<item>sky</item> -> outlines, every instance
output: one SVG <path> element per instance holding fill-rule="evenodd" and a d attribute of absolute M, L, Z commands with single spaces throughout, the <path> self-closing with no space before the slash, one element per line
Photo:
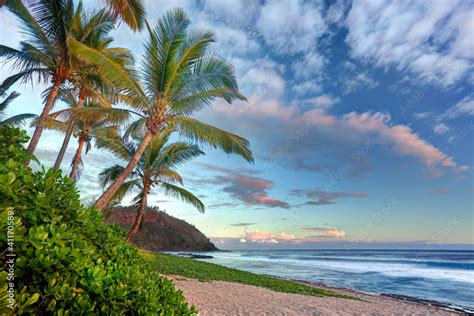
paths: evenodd
<path fill-rule="evenodd" d="M 199 119 L 247 138 L 255 157 L 255 165 L 206 147 L 206 154 L 181 169 L 185 186 L 202 199 L 207 208 L 204 214 L 155 190 L 149 198 L 151 204 L 196 226 L 222 249 L 284 249 L 397 247 L 401 248 L 472 247 L 474 243 L 473 167 L 474 93 L 473 89 L 474 31 L 473 1 L 298 1 L 294 0 L 264 1 L 227 0 L 203 1 L 149 1 L 145 2 L 148 21 L 153 25 L 166 10 L 179 6 L 185 9 L 191 21 L 191 28 L 210 28 L 216 33 L 217 41 L 211 49 L 231 61 L 236 69 L 239 87 L 248 100 L 229 104 L 219 101 L 198 115 Z M 102 192 L 96 177 L 101 170 L 117 162 L 109 153 L 94 149 L 84 158 L 84 169 L 78 185 L 85 203 L 89 203 Z M 45 87 L 17 86 L 21 95 L 10 108 L 8 114 L 27 112 L 41 113 L 41 92 Z M 123 24 L 114 29 L 114 45 L 128 48 L 133 52 L 139 66 L 147 33 L 133 33 Z M 15 17 L 0 8 L 0 44 L 16 47 L 21 37 Z M 46 166 L 52 166 L 63 138 L 53 132 L 45 132 L 36 153 Z M 67 171 L 77 143 L 71 141 L 62 169 Z M 12 72 L 6 64 L 0 71 L 0 81 Z M 86 7 L 93 8 L 99 2 L 86 0 Z M 62 109 L 59 101 L 55 109 Z"/>

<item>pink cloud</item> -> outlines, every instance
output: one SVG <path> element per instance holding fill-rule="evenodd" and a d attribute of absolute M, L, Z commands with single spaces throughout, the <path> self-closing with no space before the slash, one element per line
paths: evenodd
<path fill-rule="evenodd" d="M 291 241 L 296 239 L 294 235 L 285 233 L 276 233 L 278 234 L 262 231 L 257 230 L 253 231 L 246 231 L 244 239 L 251 242 L 258 243 L 278 243 L 284 241 Z"/>
<path fill-rule="evenodd" d="M 378 112 L 373 113 L 367 112 L 360 114 L 352 112 L 343 116 L 342 123 L 361 133 L 374 133 L 380 136 L 380 141 L 387 144 L 391 145 L 393 150 L 399 154 L 405 156 L 412 156 L 417 158 L 426 165 L 432 167 L 441 166 L 454 169 L 458 171 L 468 170 L 468 166 L 459 166 L 455 163 L 453 158 L 442 152 L 442 151 L 426 141 L 421 139 L 410 127 L 403 125 L 391 125 L 391 118 L 389 114 Z"/>

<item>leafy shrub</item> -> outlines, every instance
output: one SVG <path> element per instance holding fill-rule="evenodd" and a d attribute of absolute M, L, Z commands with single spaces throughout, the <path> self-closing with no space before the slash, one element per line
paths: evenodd
<path fill-rule="evenodd" d="M 79 200 L 79 194 L 73 181 L 52 169 L 35 172 L 23 166 L 23 160 L 28 156 L 22 146 L 28 139 L 25 132 L 8 126 L 0 126 L 0 242 L 2 246 L 1 256 L 4 262 L 0 275 L 0 305 L 5 314 L 40 313 L 64 315 L 69 314 L 121 314 L 134 315 L 138 314 L 187 315 L 196 313 L 194 306 L 189 308 L 181 291 L 177 291 L 171 281 L 159 277 L 150 264 L 145 261 L 139 251 L 125 242 L 123 232 L 117 227 L 106 226 L 101 215 L 94 209 L 84 207 Z M 14 279 L 14 294 L 15 302 L 12 310 L 8 307 L 9 289 L 7 278 L 10 267 L 7 263 L 11 249 L 16 256 Z M 7 235 L 8 224 L 15 229 L 13 243 L 8 244 Z"/>

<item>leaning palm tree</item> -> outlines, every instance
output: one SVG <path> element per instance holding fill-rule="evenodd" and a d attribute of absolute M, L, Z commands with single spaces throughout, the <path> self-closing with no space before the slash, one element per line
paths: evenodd
<path fill-rule="evenodd" d="M 20 43 L 20 50 L 0 45 L 0 56 L 7 61 L 13 61 L 13 67 L 19 71 L 8 78 L 1 84 L 5 90 L 17 81 L 27 82 L 35 80 L 46 82 L 51 82 L 52 86 L 47 91 L 47 97 L 33 135 L 26 151 L 32 155 L 35 150 L 44 129 L 44 120 L 52 109 L 61 85 L 68 80 L 72 73 L 70 65 L 70 56 L 67 42 L 70 28 L 70 24 L 74 11 L 73 0 L 45 0 L 28 2 L 26 7 L 21 0 L 6 0 L 6 7 L 17 16 L 22 23 L 22 28 L 27 40 Z M 29 160 L 24 163 L 29 164 Z"/>
<path fill-rule="evenodd" d="M 230 103 L 236 99 L 246 100 L 238 91 L 234 68 L 230 62 L 208 51 L 209 45 L 215 41 L 213 32 L 206 30 L 188 31 L 189 21 L 183 9 L 176 9 L 168 12 L 159 20 L 155 29 L 148 28 L 149 38 L 146 44 L 141 69 L 142 88 L 125 70 L 123 76 L 110 79 L 126 88 L 124 102 L 140 113 L 141 118 L 132 124 L 132 130 L 143 131 L 141 141 L 127 165 L 96 202 L 95 207 L 102 210 L 132 172 L 152 138 L 162 130 L 171 127 L 181 135 L 201 144 L 221 149 L 228 153 L 240 155 L 249 162 L 253 162 L 253 157 L 246 139 L 192 118 L 199 110 L 211 105 L 215 99 L 220 98 Z M 98 64 L 103 71 L 119 69 L 118 65 L 102 54 L 73 39 L 69 42 L 73 51 L 89 62 Z"/>
<path fill-rule="evenodd" d="M 70 81 L 74 74 L 74 69 L 71 58 L 71 53 L 69 47 L 69 39 L 74 37 L 76 41 L 81 41 L 81 38 L 76 38 L 72 28 L 76 20 L 74 18 L 78 10 L 82 8 L 82 4 L 78 5 L 79 9 L 75 11 L 73 0 L 42 0 L 26 2 L 26 7 L 21 0 L 5 0 L 5 6 L 18 17 L 22 24 L 23 31 L 27 40 L 20 43 L 20 49 L 15 49 L 0 44 L 0 57 L 7 62 L 12 62 L 13 68 L 19 71 L 3 81 L 1 88 L 7 89 L 14 83 L 19 81 L 24 83 L 36 81 L 53 84 L 47 90 L 44 106 L 27 149 L 28 153 L 34 153 L 44 129 L 44 121 L 52 109 L 57 98 L 61 86 Z M 126 11 L 131 11 L 124 4 L 135 3 L 134 7 L 140 8 L 140 1 L 136 0 L 110 0 L 109 3 L 122 3 L 122 6 L 114 5 L 111 11 L 116 14 L 122 12 L 126 15 Z M 141 16 L 140 14 L 134 16 L 131 14 L 130 21 Z M 25 165 L 29 165 L 29 160 L 25 160 Z M 119 76 L 117 73 L 110 76 Z M 93 28 L 88 30 L 92 32 Z"/>
<path fill-rule="evenodd" d="M 71 125 L 73 126 L 73 134 L 78 140 L 78 146 L 71 163 L 71 167 L 70 178 L 76 179 L 80 176 L 79 167 L 82 163 L 82 154 L 85 145 L 87 154 L 91 148 L 93 139 L 108 138 L 112 135 L 116 134 L 120 124 L 126 122 L 130 119 L 131 115 L 129 111 L 123 109 L 113 108 L 104 108 L 96 106 L 92 104 L 89 104 L 82 108 L 73 108 L 58 111 L 50 114 L 46 122 L 46 128 L 53 129 L 62 133 L 66 133 Z"/>
<path fill-rule="evenodd" d="M 113 17 L 104 9 L 95 12 L 87 13 L 82 8 L 82 4 L 79 3 L 71 23 L 71 34 L 80 41 L 98 50 L 102 53 L 125 67 L 133 63 L 133 57 L 128 50 L 121 48 L 110 48 L 109 46 L 113 39 L 108 35 L 113 28 Z M 102 76 L 95 65 L 88 64 L 73 55 L 71 57 L 71 63 L 75 71 L 70 81 L 72 84 L 73 89 L 67 92 L 76 94 L 77 100 L 75 107 L 80 108 L 86 99 L 93 99 L 94 103 L 106 107 L 111 107 L 110 98 L 113 90 L 110 83 Z M 54 165 L 55 170 L 59 169 L 68 146 L 73 130 L 73 122 L 70 123 Z M 67 102 L 71 100 L 69 96 Z"/>
<path fill-rule="evenodd" d="M 7 124 L 15 125 L 19 125 L 24 123 L 27 119 L 31 119 L 36 117 L 36 115 L 27 113 L 13 116 L 6 118 L 4 117 L 6 116 L 5 112 L 9 104 L 20 95 L 19 93 L 15 92 L 11 92 L 11 93 L 7 95 L 7 93 L 3 91 L 0 90 L 0 97 L 5 97 L 3 101 L 1 102 L 0 103 L 0 125 L 9 125 Z"/>
<path fill-rule="evenodd" d="M 140 191 L 134 199 L 137 208 L 137 213 L 134 224 L 131 229 L 127 238 L 127 241 L 131 242 L 138 230 L 142 222 L 147 205 L 147 198 L 151 190 L 154 188 L 162 189 L 165 194 L 182 200 L 196 207 L 200 212 L 204 212 L 205 208 L 202 202 L 190 192 L 175 184 L 183 184 L 182 178 L 176 170 L 177 167 L 193 158 L 204 154 L 197 145 L 191 144 L 184 142 L 177 142 L 167 145 L 171 131 L 166 131 L 154 136 L 151 140 L 130 176 L 119 188 L 111 200 L 112 203 L 120 200 L 127 194 L 134 190 Z M 98 146 L 109 150 L 118 158 L 124 161 L 129 161 L 134 155 L 138 148 L 139 139 L 128 141 L 124 138 L 117 138 L 111 139 L 102 138 L 97 141 Z M 99 179 L 104 187 L 115 181 L 125 168 L 121 165 L 116 165 L 107 168 L 99 175 Z"/>

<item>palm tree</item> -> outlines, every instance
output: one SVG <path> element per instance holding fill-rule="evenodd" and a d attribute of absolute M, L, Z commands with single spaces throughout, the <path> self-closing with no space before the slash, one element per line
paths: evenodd
<path fill-rule="evenodd" d="M 246 100 L 238 91 L 234 68 L 230 62 L 208 51 L 209 44 L 215 41 L 213 32 L 205 30 L 188 31 L 189 21 L 183 9 L 176 9 L 168 12 L 159 20 L 155 29 L 148 27 L 149 39 L 146 44 L 141 70 L 141 80 L 143 87 L 134 80 L 134 76 L 124 71 L 123 76 L 111 78 L 115 83 L 127 88 L 125 100 L 129 106 L 140 112 L 141 117 L 132 126 L 132 131 L 144 130 L 143 137 L 134 154 L 122 172 L 94 204 L 101 211 L 135 168 L 140 158 L 154 135 L 169 127 L 193 141 L 239 155 L 248 161 L 253 163 L 253 157 L 247 140 L 236 135 L 191 118 L 193 114 L 210 105 L 217 98 L 221 98 L 230 103 L 235 99 Z M 118 65 L 104 55 L 73 39 L 69 42 L 73 51 L 89 62 L 98 64 L 104 72 L 121 69 Z"/>
<path fill-rule="evenodd" d="M 28 113 L 16 115 L 8 118 L 5 118 L 5 112 L 9 104 L 20 95 L 19 93 L 15 92 L 11 92 L 11 93 L 7 95 L 7 93 L 3 91 L 0 90 L 0 97 L 5 97 L 3 101 L 1 102 L 0 103 L 0 125 L 5 125 L 9 124 L 14 125 L 19 125 L 25 122 L 25 120 L 33 118 L 37 117 L 33 114 L 28 114 Z"/>
<path fill-rule="evenodd" d="M 19 72 L 9 77 L 3 82 L 2 86 L 5 90 L 17 81 L 27 82 L 32 81 L 35 77 L 40 81 L 46 82 L 50 81 L 52 85 L 48 90 L 45 104 L 26 152 L 32 154 L 36 148 L 44 128 L 44 120 L 52 109 L 61 85 L 71 76 L 72 72 L 70 65 L 70 56 L 67 42 L 70 28 L 70 24 L 74 11 L 73 0 L 44 0 L 32 2 L 28 2 L 27 7 L 20 0 L 6 0 L 6 7 L 18 17 L 22 23 L 22 28 L 28 41 L 20 42 L 20 50 L 0 45 L 0 56 L 7 61 L 13 61 L 14 68 Z M 25 164 L 29 163 L 28 159 Z"/>
<path fill-rule="evenodd" d="M 156 135 L 152 138 L 127 181 L 122 184 L 112 198 L 111 202 L 119 201 L 128 193 L 135 189 L 139 190 L 139 194 L 133 199 L 137 206 L 137 214 L 134 224 L 129 233 L 127 241 L 131 242 L 138 230 L 142 222 L 147 205 L 147 197 L 151 190 L 155 187 L 161 188 L 165 194 L 178 198 L 196 207 L 200 212 L 204 212 L 205 208 L 202 202 L 190 192 L 174 184 L 183 184 L 182 178 L 175 169 L 179 166 L 193 158 L 204 154 L 197 145 L 189 144 L 185 142 L 177 142 L 167 145 L 171 132 L 169 130 Z M 112 152 L 116 157 L 124 161 L 129 161 L 134 155 L 138 148 L 139 140 L 128 141 L 124 138 L 104 139 L 97 140 L 98 147 L 105 148 Z M 99 175 L 99 179 L 104 187 L 115 181 L 125 168 L 120 165 L 116 165 L 107 168 Z"/>
<path fill-rule="evenodd" d="M 91 148 L 91 144 L 92 139 L 108 138 L 112 135 L 116 134 L 120 124 L 129 120 L 131 116 L 130 112 L 124 109 L 112 108 L 104 108 L 96 106 L 92 104 L 88 104 L 82 108 L 76 108 L 76 107 L 55 112 L 50 114 L 46 123 L 46 128 L 53 129 L 62 133 L 67 133 L 70 126 L 73 126 L 73 133 L 74 137 L 78 138 L 78 146 L 74 157 L 71 163 L 71 168 L 70 177 L 76 179 L 80 176 L 78 167 L 82 164 L 82 153 L 85 145 L 87 154 Z M 73 101 L 71 104 L 73 106 L 77 103 Z"/>
<path fill-rule="evenodd" d="M 34 153 L 44 129 L 44 122 L 53 107 L 61 86 L 73 77 L 74 72 L 69 45 L 69 38 L 76 38 L 71 29 L 78 20 L 74 18 L 82 8 L 81 2 L 75 11 L 73 0 L 43 0 L 28 2 L 26 6 L 19 0 L 9 0 L 5 2 L 7 8 L 20 19 L 27 41 L 20 42 L 20 49 L 14 49 L 0 44 L 0 57 L 7 61 L 13 61 L 13 65 L 19 72 L 7 78 L 2 84 L 4 91 L 17 81 L 25 83 L 36 79 L 40 82 L 51 82 L 51 87 L 47 89 L 47 95 L 43 109 L 27 149 L 28 154 Z M 123 17 L 124 21 L 131 23 L 132 27 L 139 28 L 144 12 L 140 0 L 109 0 L 112 14 Z M 25 165 L 29 165 L 29 160 L 25 160 Z M 89 33 L 95 30 L 91 27 Z M 75 39 L 81 42 L 81 37 Z"/>
<path fill-rule="evenodd" d="M 113 17 L 104 9 L 87 15 L 82 9 L 82 5 L 80 2 L 72 21 L 71 32 L 76 39 L 100 51 L 107 56 L 125 67 L 133 63 L 133 58 L 127 49 L 120 48 L 108 48 L 113 39 L 108 35 L 113 28 Z M 70 57 L 75 71 L 73 76 L 70 80 L 77 95 L 77 102 L 76 107 L 80 108 L 86 99 L 93 99 L 96 104 L 106 107 L 111 107 L 110 98 L 112 93 L 111 84 L 101 75 L 96 66 L 86 63 L 74 55 Z M 73 122 L 71 122 L 65 135 L 62 145 L 55 162 L 54 167 L 55 170 L 59 169 L 63 159 L 73 131 Z"/>

